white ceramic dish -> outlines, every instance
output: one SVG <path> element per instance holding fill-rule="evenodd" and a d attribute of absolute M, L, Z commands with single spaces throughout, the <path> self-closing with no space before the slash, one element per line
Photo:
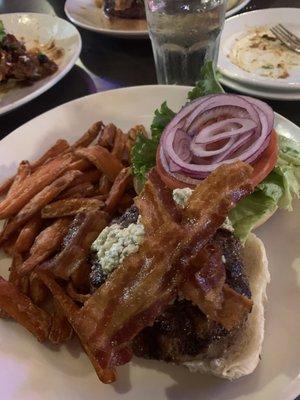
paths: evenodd
<path fill-rule="evenodd" d="M 95 0 L 67 0 L 65 3 L 65 12 L 69 19 L 75 24 L 83 28 L 99 33 L 111 36 L 123 38 L 136 39 L 148 37 L 148 32 L 146 20 L 135 20 L 121 19 L 119 18 L 111 22 L 109 20 L 104 14 L 102 9 L 96 6 Z"/>
<path fill-rule="evenodd" d="M 220 78 L 220 82 L 226 86 L 238 92 L 260 98 L 264 98 L 273 100 L 296 101 L 300 101 L 300 90 L 296 91 L 297 90 L 287 91 L 276 89 L 271 89 L 263 87 L 258 86 L 254 86 L 240 82 L 222 75 Z"/>
<path fill-rule="evenodd" d="M 56 351 L 49 346 L 41 345 L 19 325 L 10 321 L 0 320 L 0 398 L 7 400 L 52 400 L 56 399 L 89 400 L 101 399 L 118 400 L 200 400 L 293 400 L 300 392 L 299 366 L 300 352 L 299 342 L 300 322 L 299 318 L 300 286 L 300 252 L 299 248 L 300 202 L 298 201 L 292 214 L 284 211 L 278 212 L 256 233 L 265 243 L 270 262 L 271 282 L 268 288 L 269 301 L 266 307 L 266 333 L 261 362 L 253 374 L 234 382 L 225 381 L 213 377 L 190 373 L 185 368 L 159 362 L 134 359 L 131 364 L 119 368 L 119 379 L 114 385 L 104 385 L 99 382 L 85 354 L 80 351 L 77 341 Z M 165 99 L 173 110 L 178 110 L 185 101 L 188 88 L 176 86 L 143 86 L 99 93 L 70 102 L 43 114 L 22 126 L 0 142 L 0 178 L 2 179 L 14 171 L 19 160 L 35 158 L 59 137 L 64 137 L 71 141 L 75 140 L 92 122 L 101 119 L 106 122 L 111 121 L 125 130 L 138 123 L 143 123 L 148 129 L 153 116 L 153 112 Z M 280 115 L 276 115 L 276 128 L 278 132 L 300 140 L 300 129 Z M 0 274 L 8 269 L 8 260 L 2 254 L 0 264 Z"/>
<path fill-rule="evenodd" d="M 3 22 L 6 31 L 13 34 L 18 38 L 23 38 L 27 48 L 36 47 L 38 43 L 43 46 L 50 43 L 54 40 L 56 47 L 62 50 L 63 56 L 56 60 L 59 68 L 55 73 L 37 82 L 30 86 L 22 87 L 14 87 L 7 92 L 1 95 L 0 102 L 0 115 L 12 110 L 26 103 L 35 98 L 50 88 L 66 75 L 75 63 L 81 51 L 81 38 L 77 29 L 70 23 L 60 18 L 50 15 L 34 13 L 13 13 L 9 14 L 2 14 L 0 18 Z"/>
<path fill-rule="evenodd" d="M 226 18 L 227 18 L 239 12 L 240 11 L 249 4 L 251 0 L 240 0 L 237 5 L 233 7 L 226 12 Z"/>
<path fill-rule="evenodd" d="M 247 72 L 242 69 L 231 62 L 228 55 L 235 41 L 243 36 L 250 28 L 263 26 L 270 27 L 280 23 L 284 24 L 287 28 L 291 30 L 300 37 L 300 8 L 271 8 L 243 13 L 226 20 L 224 28 L 221 36 L 219 57 L 218 62 L 218 67 L 224 76 L 239 82 L 253 86 L 260 86 L 265 88 L 289 90 L 300 90 L 300 65 L 290 70 L 290 76 L 284 79 L 277 79 L 261 76 L 257 74 Z"/>

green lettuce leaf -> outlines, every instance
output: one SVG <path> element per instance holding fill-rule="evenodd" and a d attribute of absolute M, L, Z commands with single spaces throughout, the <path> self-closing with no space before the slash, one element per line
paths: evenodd
<path fill-rule="evenodd" d="M 3 22 L 0 20 L 0 42 L 1 42 L 6 34 Z"/>
<path fill-rule="evenodd" d="M 217 72 L 215 72 L 212 61 L 207 61 L 201 69 L 199 82 L 197 81 L 195 86 L 188 94 L 188 99 L 193 100 L 203 96 L 220 93 L 224 93 L 224 91 L 218 80 Z"/>
<path fill-rule="evenodd" d="M 146 175 L 149 170 L 156 165 L 156 153 L 160 138 L 163 131 L 166 126 L 176 114 L 168 107 L 166 102 L 164 102 L 159 109 L 155 110 L 155 115 L 151 127 L 151 138 L 146 138 L 143 134 L 139 134 L 133 147 L 131 153 L 131 158 L 133 173 L 136 181 L 135 183 L 138 188 L 141 188 L 144 184 L 146 180 Z"/>
<path fill-rule="evenodd" d="M 292 211 L 292 199 L 300 196 L 300 144 L 283 136 L 279 136 L 279 152 L 276 166 L 273 170 L 257 188 L 254 193 L 239 202 L 235 208 L 231 211 L 229 216 L 237 236 L 244 240 L 260 219 L 266 215 L 275 211 L 277 207 L 283 208 Z"/>

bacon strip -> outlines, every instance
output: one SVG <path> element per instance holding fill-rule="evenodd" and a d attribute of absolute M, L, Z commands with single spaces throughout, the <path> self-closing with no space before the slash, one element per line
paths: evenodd
<path fill-rule="evenodd" d="M 44 271 L 40 270 L 38 274 L 40 278 L 48 288 L 52 294 L 54 298 L 60 306 L 69 322 L 71 326 L 75 326 L 74 322 L 79 309 L 71 299 L 65 293 L 49 273 L 48 271 Z M 104 383 L 111 383 L 115 381 L 116 377 L 115 371 L 112 369 L 102 369 L 98 360 L 95 354 L 92 350 L 88 343 L 82 338 L 80 331 L 77 331 L 76 328 L 74 329 L 77 334 L 81 343 L 93 366 L 100 380 Z"/>
<path fill-rule="evenodd" d="M 51 320 L 50 316 L 45 311 L 34 305 L 28 297 L 19 292 L 13 284 L 0 277 L 0 308 L 8 314 L 35 336 L 40 342 L 45 341 L 48 337 Z"/>
<path fill-rule="evenodd" d="M 125 344 L 146 326 L 151 325 L 155 319 L 175 296 L 183 281 L 191 261 L 223 222 L 230 209 L 234 206 L 236 202 L 252 190 L 249 180 L 252 172 L 252 168 L 238 161 L 237 163 L 220 167 L 213 173 L 196 189 L 185 217 L 185 224 L 180 225 L 168 218 L 168 222 L 162 221 L 160 228 L 151 234 L 147 235 L 138 253 L 128 256 L 120 267 L 114 271 L 109 280 L 95 292 L 79 311 L 75 322 L 76 328 L 99 356 L 102 367 L 106 368 L 112 366 L 112 357 L 116 348 Z M 146 189 L 141 196 L 146 200 L 147 186 L 153 186 L 155 191 L 156 182 L 147 182 Z M 155 193 L 159 199 L 160 188 Z M 149 206 L 153 200 L 150 195 Z"/>
<path fill-rule="evenodd" d="M 107 224 L 107 214 L 100 211 L 92 211 L 86 213 L 78 214 L 75 218 L 64 241 L 63 249 L 47 266 L 56 276 L 66 280 L 84 263 L 92 244 L 98 236 L 101 231 Z"/>

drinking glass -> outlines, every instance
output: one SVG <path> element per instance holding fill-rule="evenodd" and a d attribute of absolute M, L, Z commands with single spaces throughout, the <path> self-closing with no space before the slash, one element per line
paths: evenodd
<path fill-rule="evenodd" d="M 165 84 L 194 85 L 199 76 L 201 68 L 206 60 L 212 60 L 216 65 L 219 47 L 219 41 L 224 22 L 225 14 L 225 0 L 145 0 L 148 26 L 153 49 L 158 83 Z"/>

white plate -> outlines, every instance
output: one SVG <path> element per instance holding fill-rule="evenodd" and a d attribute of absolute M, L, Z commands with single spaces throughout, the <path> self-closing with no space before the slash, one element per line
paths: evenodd
<path fill-rule="evenodd" d="M 220 83 L 221 83 L 230 88 L 238 92 L 250 95 L 256 97 L 269 99 L 276 100 L 295 101 L 300 100 L 300 90 L 286 91 L 278 89 L 272 89 L 256 86 L 248 85 L 243 83 L 227 77 L 222 74 L 220 78 Z"/>
<path fill-rule="evenodd" d="M 65 12 L 69 19 L 75 24 L 83 28 L 103 34 L 116 37 L 127 38 L 141 38 L 148 37 L 148 32 L 146 20 L 134 20 L 117 18 L 110 21 L 104 14 L 102 9 L 96 6 L 95 0 L 67 0 L 65 4 Z"/>
<path fill-rule="evenodd" d="M 13 322 L 0 320 L 0 398 L 4 400 L 83 400 L 107 399 L 112 400 L 250 400 L 293 400 L 300 392 L 299 369 L 300 351 L 299 340 L 300 324 L 299 315 L 300 293 L 300 251 L 299 247 L 300 205 L 298 200 L 293 213 L 282 211 L 276 213 L 257 233 L 264 241 L 268 252 L 272 279 L 268 289 L 269 302 L 266 307 L 266 333 L 261 362 L 254 373 L 233 383 L 212 377 L 189 373 L 184 367 L 170 365 L 160 362 L 135 359 L 131 364 L 119 368 L 119 380 L 114 385 L 104 385 L 99 382 L 87 358 L 74 343 L 57 350 L 40 344 L 20 326 Z M 106 122 L 113 122 L 125 130 L 138 123 L 144 123 L 148 129 L 153 116 L 153 112 L 165 99 L 171 108 L 178 110 L 185 101 L 188 88 L 175 86 L 145 86 L 104 92 L 85 97 L 60 106 L 34 119 L 15 131 L 0 142 L 0 175 L 1 179 L 13 172 L 19 160 L 36 157 L 58 138 L 63 136 L 73 142 L 92 122 L 101 119 Z M 276 130 L 300 141 L 300 128 L 277 114 L 276 119 Z M 0 272 L 7 270 L 9 263 L 3 256 L 0 265 Z"/>
<path fill-rule="evenodd" d="M 0 105 L 0 115 L 12 110 L 26 103 L 35 98 L 50 88 L 66 75 L 75 63 L 81 51 L 81 38 L 77 29 L 70 23 L 60 18 L 50 15 L 34 13 L 12 13 L 10 14 L 1 14 L 0 19 L 3 21 L 6 31 L 13 34 L 18 38 L 23 38 L 27 48 L 36 47 L 38 42 L 41 46 L 51 43 L 54 39 L 56 47 L 62 49 L 63 53 L 62 57 L 56 60 L 59 69 L 53 74 L 27 87 L 14 87 L 5 94 L 1 94 Z"/>
<path fill-rule="evenodd" d="M 290 70 L 290 76 L 285 79 L 277 79 L 261 76 L 257 74 L 247 72 L 242 69 L 231 62 L 227 56 L 235 40 L 243 36 L 249 28 L 263 26 L 270 27 L 280 23 L 284 24 L 287 28 L 291 30 L 300 37 L 300 8 L 273 8 L 248 12 L 235 16 L 226 20 L 220 42 L 220 49 L 218 63 L 218 67 L 223 75 L 235 80 L 249 85 L 270 88 L 300 90 L 300 65 Z"/>
<path fill-rule="evenodd" d="M 240 0 L 237 5 L 227 11 L 225 15 L 226 17 L 227 18 L 237 13 L 245 7 L 246 7 L 246 5 L 250 3 L 251 0 Z"/>

